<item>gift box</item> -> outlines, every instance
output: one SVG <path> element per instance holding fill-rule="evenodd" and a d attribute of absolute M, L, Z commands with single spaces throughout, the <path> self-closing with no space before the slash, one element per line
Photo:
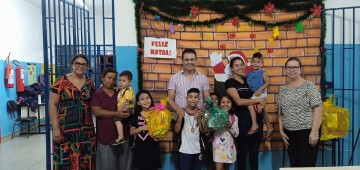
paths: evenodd
<path fill-rule="evenodd" d="M 165 98 L 161 99 L 160 104 L 156 105 L 156 106 L 151 108 L 147 113 L 146 111 L 144 117 L 149 130 L 149 135 L 155 138 L 160 139 L 161 139 L 166 136 L 170 128 L 170 127 L 172 116 L 170 111 L 166 109 L 167 99 L 168 98 Z"/>
<path fill-rule="evenodd" d="M 228 113 L 217 106 L 213 106 L 205 111 L 205 113 L 202 119 L 203 124 L 209 128 L 216 129 L 224 128 L 229 120 L 229 115 Z"/>

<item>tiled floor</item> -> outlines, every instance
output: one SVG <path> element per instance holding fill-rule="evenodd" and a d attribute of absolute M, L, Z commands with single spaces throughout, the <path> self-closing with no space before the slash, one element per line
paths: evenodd
<path fill-rule="evenodd" d="M 36 135 L 31 135 L 27 140 L 26 135 L 20 135 L 22 136 L 17 135 L 12 139 L 5 139 L 0 145 L 0 170 L 46 170 L 46 147 L 45 134 L 38 134 Z"/>

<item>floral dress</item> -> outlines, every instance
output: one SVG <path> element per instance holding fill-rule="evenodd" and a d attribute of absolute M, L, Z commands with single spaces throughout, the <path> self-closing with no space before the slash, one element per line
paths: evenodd
<path fill-rule="evenodd" d="M 239 132 L 238 123 L 238 118 L 233 114 L 229 116 L 230 121 L 232 124 L 231 129 L 224 128 L 215 130 L 214 132 L 213 145 L 213 160 L 214 162 L 225 163 L 234 163 L 236 160 L 236 149 L 234 139 L 238 136 Z"/>
<path fill-rule="evenodd" d="M 53 162 L 54 170 L 61 169 L 95 169 L 96 148 L 95 131 L 90 108 L 90 100 L 92 92 L 95 90 L 94 83 L 89 77 L 80 89 L 70 82 L 66 76 L 61 76 L 50 88 L 51 92 L 60 95 L 60 99 L 58 105 L 58 120 L 61 133 L 63 140 L 59 143 L 53 142 Z"/>

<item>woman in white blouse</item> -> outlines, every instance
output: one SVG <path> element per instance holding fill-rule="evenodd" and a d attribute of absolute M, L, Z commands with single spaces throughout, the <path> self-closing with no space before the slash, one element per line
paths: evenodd
<path fill-rule="evenodd" d="M 278 100 L 279 118 L 279 130 L 283 140 L 288 148 L 288 153 L 291 167 L 313 167 L 316 165 L 319 137 L 319 130 L 322 118 L 322 105 L 321 94 L 313 82 L 303 79 L 301 76 L 302 67 L 300 59 L 295 57 L 291 57 L 285 62 L 285 67 L 287 78 L 287 84 L 281 87 Z"/>

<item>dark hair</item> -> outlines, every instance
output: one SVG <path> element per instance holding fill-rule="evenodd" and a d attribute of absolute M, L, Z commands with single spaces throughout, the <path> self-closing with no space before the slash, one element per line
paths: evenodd
<path fill-rule="evenodd" d="M 109 67 L 107 68 L 102 72 L 101 77 L 105 77 L 107 74 L 108 73 L 113 73 L 117 75 L 117 71 L 113 68 Z"/>
<path fill-rule="evenodd" d="M 231 59 L 230 62 L 230 68 L 232 68 L 235 61 L 237 60 L 241 60 L 243 63 L 244 64 L 245 64 L 244 60 L 242 58 L 238 57 L 235 57 Z"/>
<path fill-rule="evenodd" d="M 74 55 L 71 60 L 71 65 L 74 63 L 77 58 L 82 58 L 86 61 L 87 65 L 89 62 L 88 58 L 86 58 L 88 57 L 82 54 L 76 54 L 78 55 Z"/>
<path fill-rule="evenodd" d="M 197 56 L 196 51 L 192 49 L 185 49 L 182 53 L 182 61 L 184 58 L 184 54 L 189 53 L 191 53 L 195 55 L 195 59 Z"/>
<path fill-rule="evenodd" d="M 139 90 L 137 94 L 136 93 L 136 97 L 135 99 L 137 104 L 137 100 L 138 102 L 139 100 L 140 95 L 144 93 L 149 95 L 151 102 L 150 107 L 153 107 L 154 106 L 153 99 L 150 93 L 146 90 Z M 142 111 L 142 107 L 140 105 L 136 104 L 135 107 L 134 112 L 136 113 L 140 113 Z"/>
<path fill-rule="evenodd" d="M 125 76 L 130 80 L 132 80 L 133 76 L 132 74 L 129 70 L 126 70 L 122 71 L 119 75 L 119 77 Z"/>
<path fill-rule="evenodd" d="M 285 66 L 286 67 L 289 61 L 297 61 L 299 63 L 300 69 L 302 66 L 302 64 L 300 59 L 296 57 L 291 57 L 286 61 Z"/>
<path fill-rule="evenodd" d="M 263 60 L 263 56 L 260 52 L 256 52 L 255 54 L 254 52 L 252 59 L 257 58 L 261 60 Z"/>
<path fill-rule="evenodd" d="M 211 92 L 210 94 L 210 98 L 213 94 L 214 95 L 218 98 L 218 104 L 217 102 L 218 106 L 220 101 L 219 98 L 220 100 L 219 95 L 217 92 L 216 92 Z"/>
<path fill-rule="evenodd" d="M 191 88 L 187 91 L 187 95 L 191 93 L 196 93 L 200 94 L 200 90 L 197 88 Z"/>
<path fill-rule="evenodd" d="M 221 103 L 221 99 L 225 97 L 229 99 L 231 102 L 231 107 L 229 111 L 228 112 L 228 113 L 233 114 L 235 113 L 235 106 L 234 108 L 235 103 L 231 96 L 227 93 L 226 93 L 219 99 L 220 105 Z"/>

